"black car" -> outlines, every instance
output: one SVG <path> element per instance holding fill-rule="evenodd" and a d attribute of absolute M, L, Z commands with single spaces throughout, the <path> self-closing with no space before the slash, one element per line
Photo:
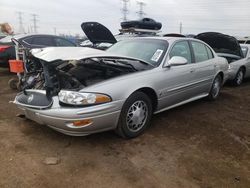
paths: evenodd
<path fill-rule="evenodd" d="M 162 24 L 160 22 L 156 22 L 156 21 L 150 18 L 144 18 L 140 20 L 136 20 L 121 22 L 121 26 L 123 29 L 134 28 L 143 29 L 160 30 L 162 28 Z"/>
<path fill-rule="evenodd" d="M 61 46 L 61 47 L 65 46 L 69 47 L 70 46 L 76 46 L 76 44 L 62 37 L 57 36 L 53 35 L 32 34 L 23 34 L 21 35 L 7 36 L 7 37 L 0 39 L 0 67 L 8 67 L 8 60 L 17 58 L 16 57 L 15 51 L 15 47 L 11 39 L 13 38 L 17 40 L 23 46 L 28 49 L 39 48 L 55 46 Z"/>

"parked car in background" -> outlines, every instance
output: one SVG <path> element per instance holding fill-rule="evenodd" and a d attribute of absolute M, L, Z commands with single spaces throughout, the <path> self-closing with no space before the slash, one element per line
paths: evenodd
<path fill-rule="evenodd" d="M 156 22 L 154 19 L 148 18 L 143 18 L 139 20 L 138 20 L 127 21 L 121 22 L 121 26 L 123 29 L 134 28 L 144 29 L 155 30 L 160 30 L 162 28 L 162 24 L 160 22 Z"/>
<path fill-rule="evenodd" d="M 244 79 L 245 78 L 250 77 L 250 61 L 248 57 L 246 57 L 246 56 L 248 49 L 248 45 L 245 45 L 244 47 L 239 44 L 236 38 L 231 36 L 220 33 L 210 32 L 206 33 L 202 33 L 196 36 L 196 38 L 201 40 L 205 42 L 211 46 L 217 54 L 219 56 L 224 57 L 228 60 L 229 66 L 229 81 L 235 85 L 236 86 L 237 86 L 241 85 Z M 243 53 L 244 51 L 245 49 L 245 54 Z"/>
<path fill-rule="evenodd" d="M 250 44 L 250 37 L 236 37 L 239 43 L 242 44 Z"/>
<path fill-rule="evenodd" d="M 4 38 L 8 35 L 3 34 L 0 33 L 0 39 Z"/>
<path fill-rule="evenodd" d="M 13 41 L 12 43 L 12 38 L 16 39 L 21 45 L 28 49 L 39 48 L 53 46 L 76 46 L 76 44 L 62 37 L 57 36 L 53 35 L 35 34 L 18 34 L 20 35 L 9 36 L 3 37 L 5 38 L 0 39 L 0 67 L 8 67 L 8 60 L 17 58 L 16 57 L 15 48 Z"/>
<path fill-rule="evenodd" d="M 110 130 L 114 130 L 121 136 L 127 138 L 132 138 L 138 136 L 149 126 L 152 115 L 207 96 L 211 100 L 217 99 L 221 88 L 228 76 L 228 64 L 225 58 L 218 57 L 216 53 L 205 43 L 199 40 L 189 38 L 159 37 L 148 37 L 120 41 L 116 43 L 106 51 L 99 50 L 91 48 L 52 48 L 35 49 L 31 51 L 32 55 L 41 63 L 44 69 L 44 80 L 39 89 L 30 89 L 20 93 L 16 97 L 14 102 L 23 112 L 26 118 L 48 126 L 62 133 L 75 136 L 82 136 L 98 132 Z"/>

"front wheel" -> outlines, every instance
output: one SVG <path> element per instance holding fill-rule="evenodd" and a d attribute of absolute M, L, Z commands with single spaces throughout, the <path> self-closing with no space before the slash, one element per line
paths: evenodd
<path fill-rule="evenodd" d="M 119 122 L 116 131 L 117 134 L 125 138 L 133 138 L 138 136 L 147 128 L 150 123 L 150 122 L 152 115 L 152 103 L 150 99 L 145 93 L 141 92 L 135 92 L 126 100 L 123 107 L 121 111 Z"/>
<path fill-rule="evenodd" d="M 222 79 L 220 75 L 217 75 L 214 80 L 208 96 L 208 99 L 212 101 L 212 100 L 216 100 L 218 97 L 221 89 L 222 83 Z"/>

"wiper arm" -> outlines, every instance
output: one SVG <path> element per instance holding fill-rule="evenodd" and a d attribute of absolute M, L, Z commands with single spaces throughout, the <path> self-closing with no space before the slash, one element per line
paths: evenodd
<path fill-rule="evenodd" d="M 129 66 L 133 69 L 137 71 L 137 70 L 133 65 L 129 63 L 125 60 L 121 60 L 123 59 L 119 60 L 115 60 L 118 62 Z"/>
<path fill-rule="evenodd" d="M 138 69 L 137 69 L 131 64 L 126 61 L 128 60 L 116 59 L 102 58 L 102 62 L 107 63 L 108 63 L 108 61 L 114 62 L 114 63 L 118 64 L 119 63 L 127 66 L 131 68 L 136 71 L 138 71 Z"/>

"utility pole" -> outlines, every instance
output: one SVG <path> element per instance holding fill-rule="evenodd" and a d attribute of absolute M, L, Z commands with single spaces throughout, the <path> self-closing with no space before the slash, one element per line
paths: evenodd
<path fill-rule="evenodd" d="M 54 33 L 56 36 L 57 31 L 56 27 L 54 27 Z"/>
<path fill-rule="evenodd" d="M 146 6 L 146 3 L 137 1 L 137 3 L 139 6 L 139 11 L 135 13 L 137 13 L 139 17 L 139 19 L 141 19 L 145 16 L 143 15 L 146 15 L 144 11 L 144 7 Z"/>
<path fill-rule="evenodd" d="M 25 33 L 25 31 L 23 25 L 23 19 L 22 18 L 23 12 L 19 12 L 21 11 L 17 12 L 18 16 L 19 26 L 19 32 L 21 33 Z"/>
<path fill-rule="evenodd" d="M 181 21 L 180 23 L 180 32 L 179 30 L 180 34 L 182 34 L 183 26 Z"/>
<path fill-rule="evenodd" d="M 127 21 L 127 16 L 129 12 L 128 8 L 128 4 L 130 0 L 121 0 L 123 4 L 123 6 L 121 10 L 123 16 L 122 20 L 124 21 Z"/>
<path fill-rule="evenodd" d="M 34 18 L 32 18 L 33 24 L 33 29 L 34 33 L 37 33 L 37 27 L 38 29 L 37 22 L 38 20 L 37 19 L 38 15 L 36 14 L 32 14 L 30 15 Z"/>

